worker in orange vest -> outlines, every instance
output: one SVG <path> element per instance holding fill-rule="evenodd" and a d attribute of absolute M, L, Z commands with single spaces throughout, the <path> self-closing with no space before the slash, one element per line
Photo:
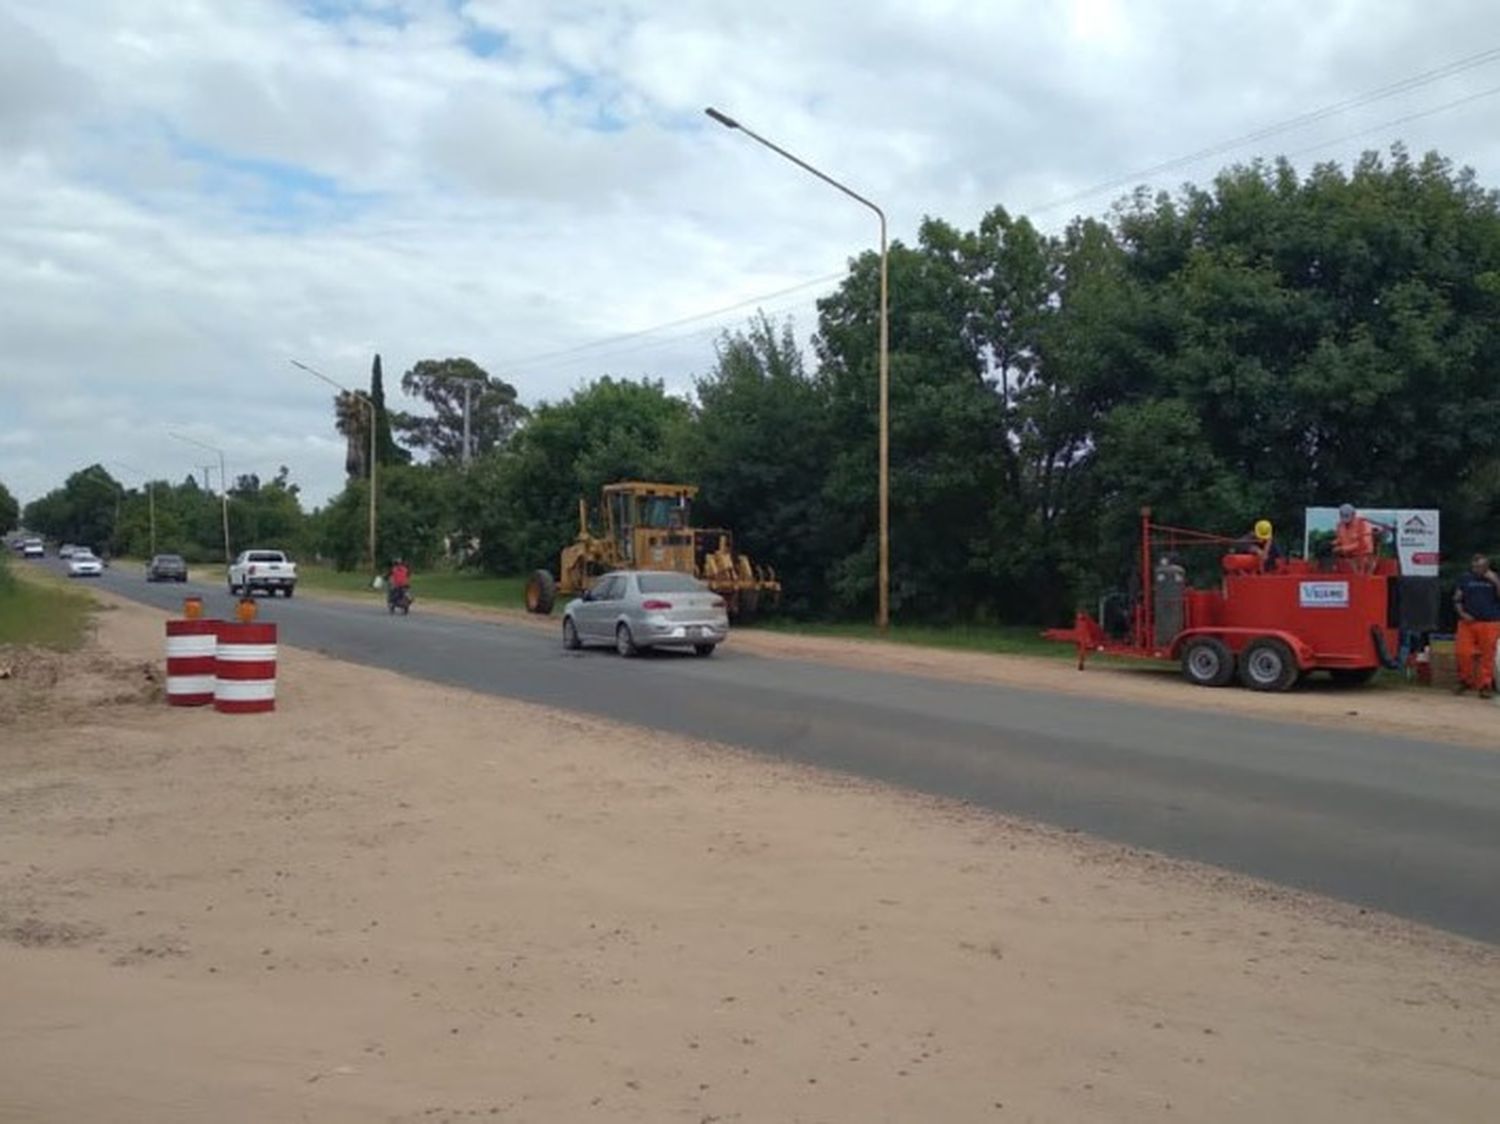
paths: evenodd
<path fill-rule="evenodd" d="M 1500 640 L 1500 576 L 1494 572 L 1486 555 L 1480 553 L 1473 556 L 1469 571 L 1459 577 L 1455 591 L 1454 602 L 1459 618 L 1455 647 L 1460 682 L 1454 693 L 1475 689 L 1480 698 L 1489 699 L 1494 689 L 1494 676 L 1497 644 Z"/>
<path fill-rule="evenodd" d="M 1339 508 L 1339 522 L 1335 530 L 1334 554 L 1356 573 L 1369 574 L 1374 573 L 1376 562 L 1373 526 L 1366 519 L 1359 515 L 1353 505 L 1345 503 Z"/>

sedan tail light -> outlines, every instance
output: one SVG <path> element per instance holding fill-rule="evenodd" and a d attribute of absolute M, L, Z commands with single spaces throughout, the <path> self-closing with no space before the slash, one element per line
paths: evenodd
<path fill-rule="evenodd" d="M 650 599 L 642 602 L 642 609 L 649 611 L 660 611 L 669 610 L 673 607 L 671 602 L 657 599 Z"/>

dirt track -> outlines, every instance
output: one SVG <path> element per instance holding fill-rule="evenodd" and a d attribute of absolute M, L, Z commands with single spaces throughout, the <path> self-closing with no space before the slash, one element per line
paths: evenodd
<path fill-rule="evenodd" d="M 1007 1120 L 1482 1120 L 1500 1095 L 1500 959 L 1493 950 L 1228 876 L 736 754 L 284 651 L 281 710 L 263 719 L 170 711 L 153 698 L 161 616 L 128 605 L 100 615 L 103 649 L 62 662 L 26 658 L 0 689 L 0 1118 L 8 1120 Z"/>

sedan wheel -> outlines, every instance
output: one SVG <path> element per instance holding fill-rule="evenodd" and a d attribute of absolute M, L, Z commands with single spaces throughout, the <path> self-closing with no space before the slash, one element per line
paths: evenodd
<path fill-rule="evenodd" d="M 579 650 L 582 646 L 574 621 L 571 617 L 565 617 L 563 623 L 563 645 L 566 650 L 573 651 Z"/>
<path fill-rule="evenodd" d="M 623 657 L 630 658 L 638 655 L 639 651 L 633 639 L 629 626 L 623 622 L 617 626 L 616 635 L 616 651 Z"/>

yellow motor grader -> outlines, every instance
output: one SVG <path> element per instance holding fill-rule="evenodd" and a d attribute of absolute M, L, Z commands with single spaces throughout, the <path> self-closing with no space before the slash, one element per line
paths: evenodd
<path fill-rule="evenodd" d="M 558 596 L 575 597 L 587 591 L 602 574 L 617 570 L 668 570 L 692 574 L 725 599 L 729 617 L 743 618 L 778 607 L 782 587 L 772 567 L 755 566 L 747 556 L 734 554 L 732 534 L 724 529 L 693 528 L 690 507 L 699 490 L 695 486 L 631 481 L 605 485 L 601 494 L 602 536 L 590 530 L 587 502 L 579 499 L 579 537 L 562 551 L 557 577 L 547 570 L 535 570 L 528 582 L 525 595 L 527 611 L 544 615 L 550 613 Z"/>

